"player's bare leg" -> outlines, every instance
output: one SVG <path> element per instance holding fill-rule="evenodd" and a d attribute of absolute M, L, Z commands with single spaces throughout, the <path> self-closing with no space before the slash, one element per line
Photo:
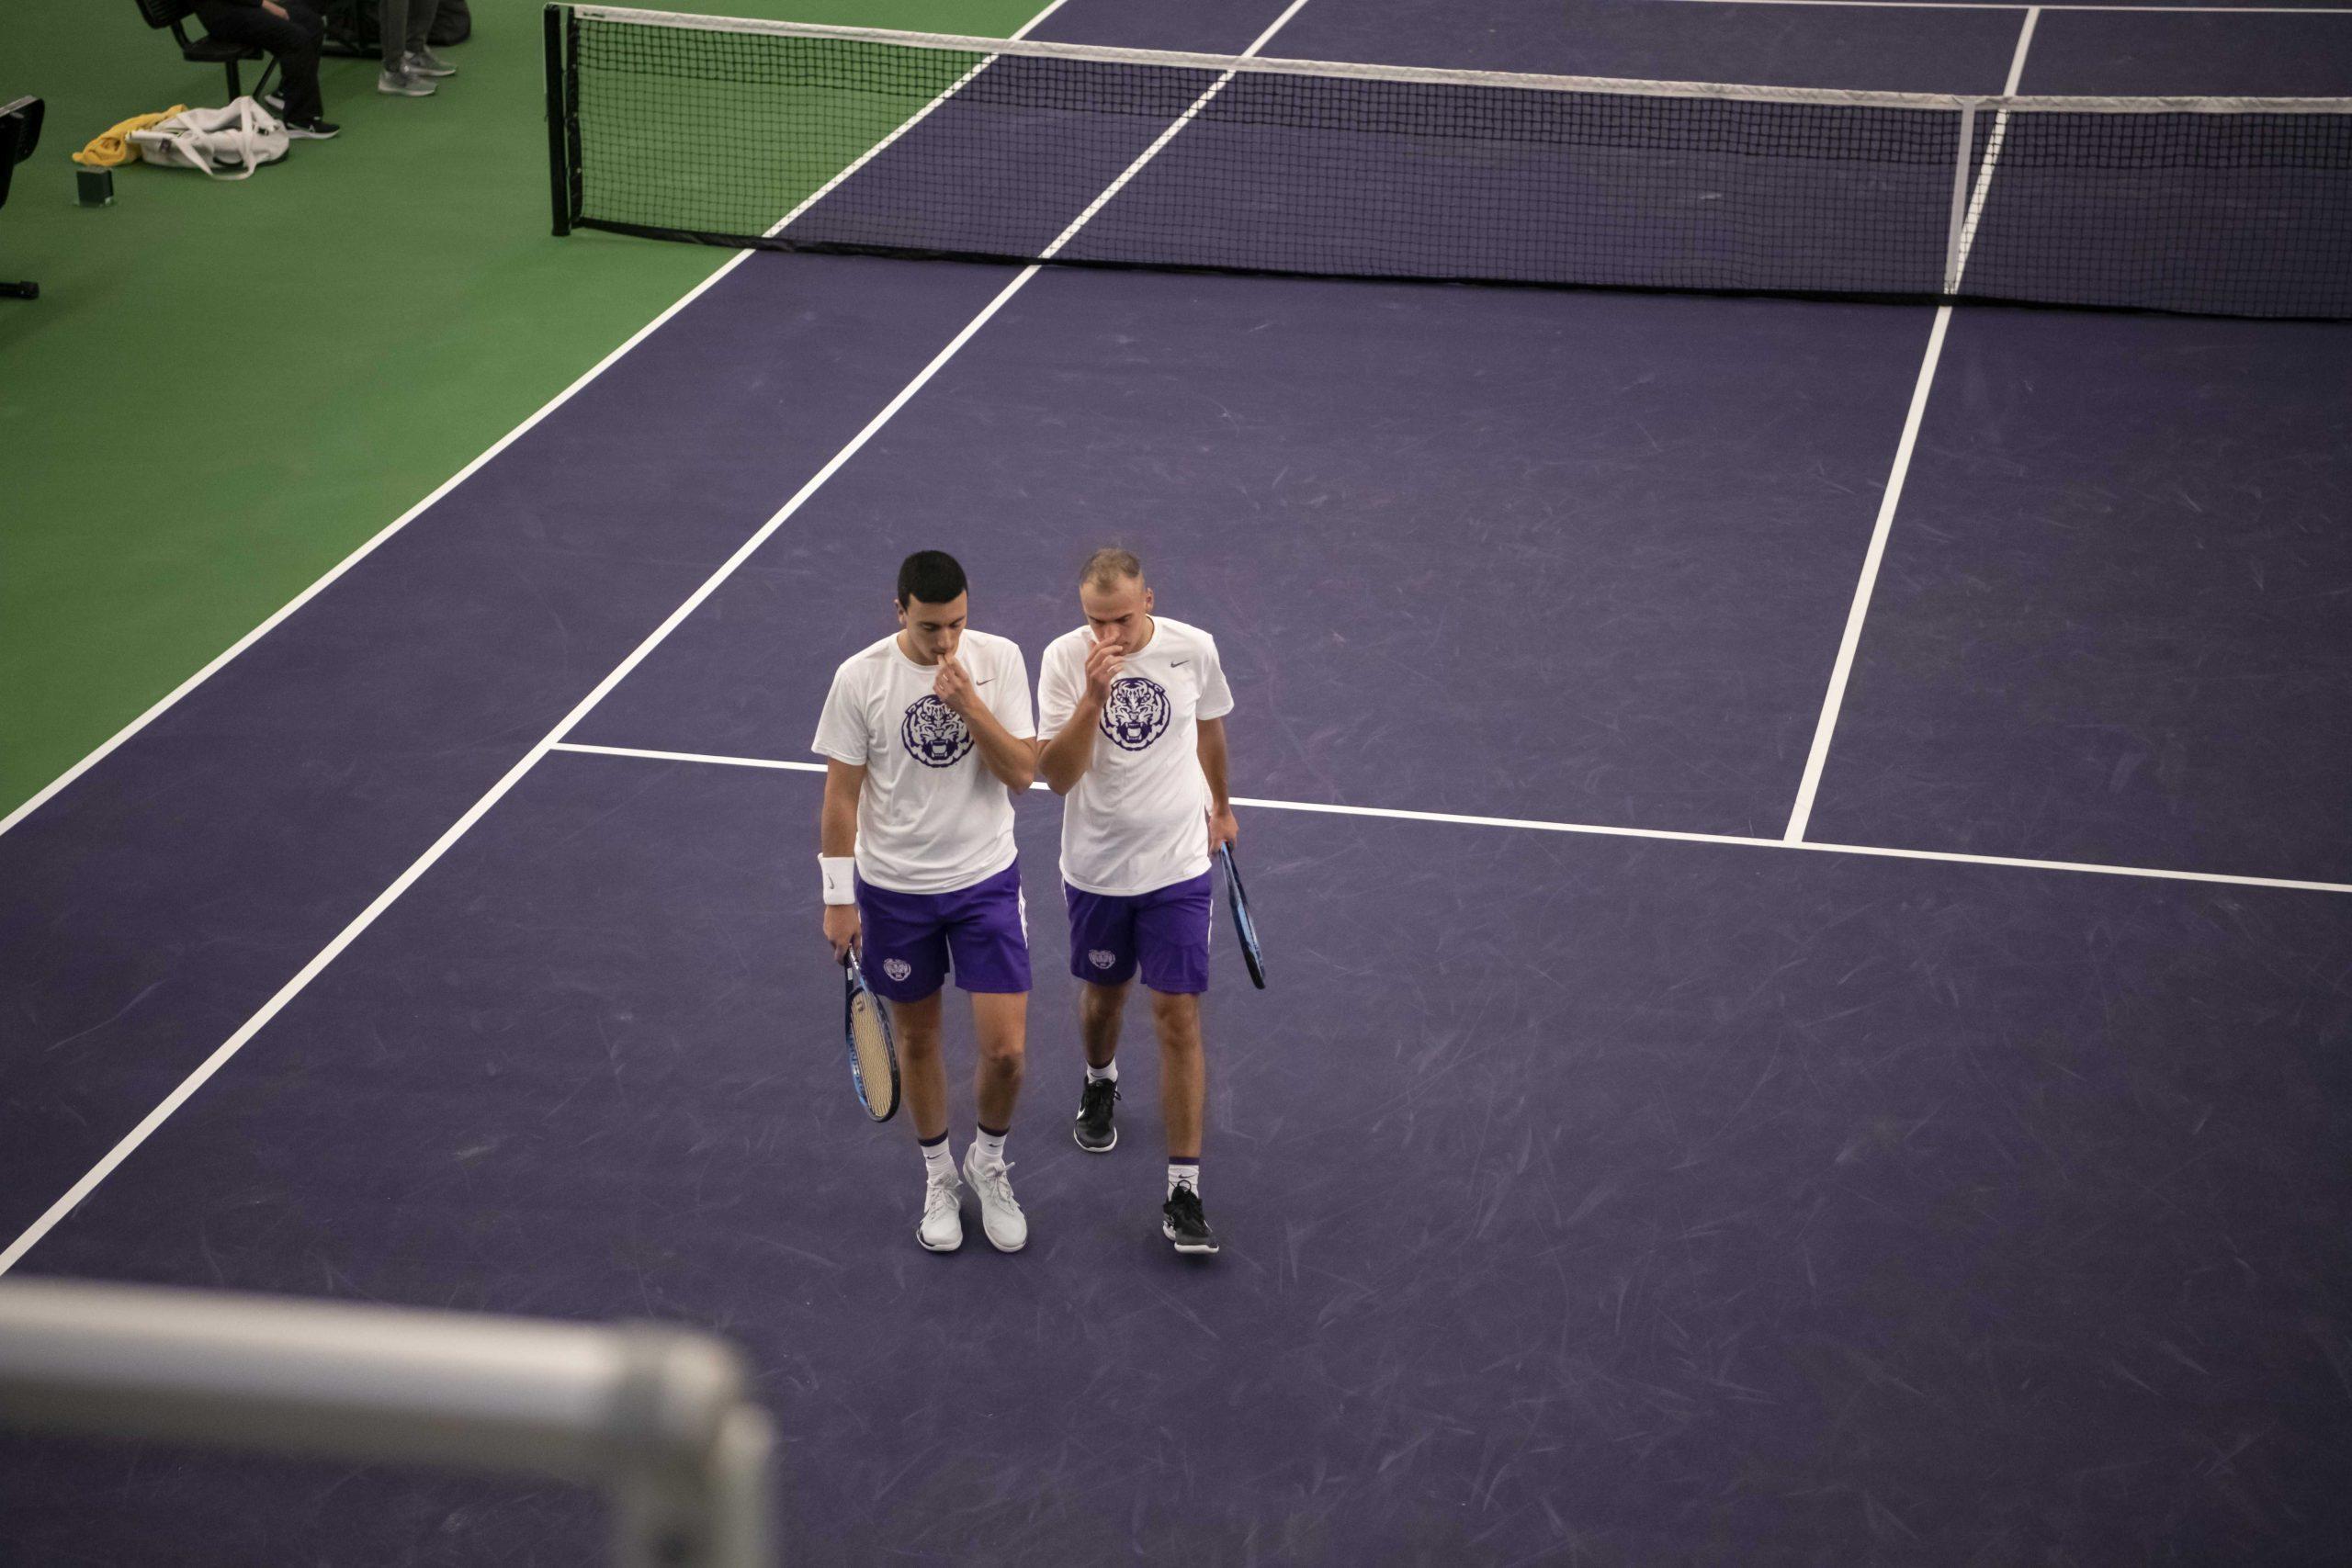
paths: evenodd
<path fill-rule="evenodd" d="M 1110 1066 L 1115 1057 L 1129 985 L 1123 981 L 1115 985 L 1081 984 L 1079 1005 L 1081 1041 L 1088 1066 L 1099 1069 Z"/>
<path fill-rule="evenodd" d="M 900 1058 L 903 1088 L 919 1139 L 932 1141 L 946 1134 L 948 1127 L 948 1102 L 942 1046 L 943 994 L 936 993 L 918 1002 L 888 1002 L 888 1006 Z"/>
<path fill-rule="evenodd" d="M 980 1123 L 986 1128 L 1009 1129 L 1024 1077 L 1027 993 L 972 993 L 971 998 L 978 1045 L 978 1060 L 976 1076 L 976 1099 Z"/>
<path fill-rule="evenodd" d="M 1162 1232 L 1182 1253 L 1214 1254 L 1218 1245 L 1202 1213 L 1199 1173 L 1204 1120 L 1205 1074 L 1198 995 L 1150 992 L 1161 1057 L 1161 1100 L 1169 1149 L 1169 1181 Z"/>
<path fill-rule="evenodd" d="M 1012 1196 L 1003 1151 L 1024 1075 L 1027 997 L 1026 992 L 973 992 L 971 996 L 978 1050 L 975 1086 L 979 1131 L 966 1157 L 963 1174 L 980 1198 L 985 1235 L 1000 1251 L 1017 1251 L 1026 1243 L 1026 1220 Z"/>
<path fill-rule="evenodd" d="M 948 1143 L 948 1111 L 942 1035 L 942 995 L 936 992 L 919 1002 L 888 1004 L 899 1053 L 903 1089 L 926 1164 L 925 1204 L 918 1235 L 922 1246 L 932 1251 L 953 1251 L 961 1246 L 962 1231 L 955 1163 Z"/>
<path fill-rule="evenodd" d="M 1197 1163 L 1201 1155 L 1204 1105 L 1205 1073 L 1200 1022 L 1200 998 L 1196 995 L 1150 992 L 1155 1026 L 1160 1048 L 1162 1107 L 1170 1159 Z"/>
<path fill-rule="evenodd" d="M 1080 1037 L 1088 1070 L 1073 1130 L 1074 1140 L 1087 1153 L 1108 1153 L 1118 1141 L 1114 1111 L 1117 1098 L 1115 1059 L 1128 986 L 1124 981 L 1114 985 L 1080 984 L 1079 1004 Z"/>

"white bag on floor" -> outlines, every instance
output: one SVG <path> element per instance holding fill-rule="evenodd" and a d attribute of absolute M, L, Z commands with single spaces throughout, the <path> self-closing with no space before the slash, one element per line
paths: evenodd
<path fill-rule="evenodd" d="M 144 162 L 198 169 L 214 178 L 244 179 L 263 164 L 284 158 L 291 141 L 284 124 L 248 95 L 221 108 L 190 108 L 130 136 Z"/>

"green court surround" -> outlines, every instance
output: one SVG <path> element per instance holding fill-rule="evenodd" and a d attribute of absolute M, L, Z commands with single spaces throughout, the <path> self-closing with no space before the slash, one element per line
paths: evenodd
<path fill-rule="evenodd" d="M 0 276 L 39 280 L 38 302 L 0 301 L 0 814 L 27 800 L 414 504 L 728 259 L 724 253 L 586 232 L 559 242 L 548 233 L 539 6 L 534 0 L 474 0 L 475 36 L 447 53 L 461 73 L 428 100 L 379 96 L 370 62 L 330 57 L 322 73 L 329 116 L 346 129 L 334 142 L 296 144 L 289 158 L 241 184 L 140 165 L 117 171 L 115 207 L 79 209 L 70 152 L 121 118 L 181 104 L 218 105 L 226 96 L 220 71 L 182 62 L 168 33 L 148 30 L 130 0 L 15 6 L 0 57 L 0 100 L 29 93 L 48 100 L 43 142 L 0 212 Z M 1044 0 L 727 0 L 729 14 L 999 35 L 1023 25 Z"/>

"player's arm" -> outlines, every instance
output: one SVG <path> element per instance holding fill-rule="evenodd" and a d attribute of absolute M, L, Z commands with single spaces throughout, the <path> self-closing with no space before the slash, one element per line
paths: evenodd
<path fill-rule="evenodd" d="M 1040 750 L 1039 767 L 1050 787 L 1058 795 L 1068 795 L 1092 765 L 1096 738 L 1112 684 L 1124 666 L 1121 652 L 1114 643 L 1099 639 L 1090 646 L 1085 661 L 1083 688 L 1069 718 Z"/>
<path fill-rule="evenodd" d="M 823 931 L 838 962 L 843 959 L 861 935 L 859 910 L 854 900 L 853 860 L 856 841 L 858 804 L 867 768 L 828 758 L 825 789 L 820 812 L 820 866 L 824 886 Z"/>
<path fill-rule="evenodd" d="M 1030 738 L 1014 736 L 990 706 L 968 671 L 951 654 L 943 659 L 934 691 L 941 700 L 964 721 L 985 764 L 1011 791 L 1027 791 L 1035 778 L 1036 756 Z M 1017 681 L 1022 678 L 1001 673 L 994 679 Z"/>
<path fill-rule="evenodd" d="M 1036 755 L 1032 739 L 1014 737 L 985 703 L 978 703 L 966 718 L 985 765 L 1012 792 L 1027 791 L 1035 778 Z"/>
<path fill-rule="evenodd" d="M 1101 705 L 1082 696 L 1067 722 L 1056 735 L 1043 744 L 1039 753 L 1039 769 L 1053 792 L 1067 796 L 1091 765 L 1095 737 L 1102 713 Z"/>
<path fill-rule="evenodd" d="M 1227 750 L 1224 718 L 1198 719 L 1196 751 L 1212 796 L 1209 810 L 1209 848 L 1212 854 L 1219 845 L 1238 840 L 1238 821 L 1232 810 L 1227 787 Z"/>

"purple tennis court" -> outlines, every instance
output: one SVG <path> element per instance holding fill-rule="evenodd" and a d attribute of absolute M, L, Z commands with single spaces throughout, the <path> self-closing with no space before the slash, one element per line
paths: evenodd
<path fill-rule="evenodd" d="M 247 649 L 0 830 L 0 1270 L 717 1330 L 743 1347 L 777 1427 L 781 1560 L 810 1563 L 2343 1561 L 2352 1543 L 2352 326 L 2337 321 L 751 252 Z M 1254 992 L 1221 926 L 1209 996 L 1206 1191 L 1227 1247 L 1205 1266 L 1161 1241 L 1153 1055 L 1125 1053 L 1128 1140 L 1100 1159 L 1069 1139 L 1082 1062 L 1058 943 L 1057 802 L 1041 788 L 1018 811 L 1038 978 L 1013 1156 L 1033 1239 L 1022 1255 L 917 1248 L 918 1160 L 850 1095 L 809 871 L 823 773 L 808 749 L 832 665 L 886 632 L 899 558 L 943 547 L 970 570 L 973 625 L 1039 652 L 1077 622 L 1077 562 L 1106 542 L 1140 555 L 1165 612 L 1215 633 L 1233 690 L 1233 782 L 1272 983 Z M 1028 38 L 1221 56 L 1931 95 L 2352 96 L 2352 11 L 1515 0 L 1064 0 Z M 580 1562 L 600 1550 L 594 1499 L 567 1488 L 15 1436 L 0 1441 L 8 1562 Z M 962 184 L 950 251 L 1114 244 L 1124 197 L 1203 180 L 1247 129 L 1197 106 L 1219 74 L 1168 67 L 1140 111 L 1043 158 L 1032 111 L 970 121 L 1002 184 Z M 1951 218 L 1987 271 L 2016 264 L 2004 171 L 2027 179 L 2036 134 L 1987 116 L 1936 143 L 1929 175 L 1814 169 L 1859 233 L 1932 229 L 1928 271 L 1861 292 L 1937 292 Z M 957 129 L 956 95 L 786 227 L 859 242 L 903 210 L 900 164 Z M 2352 172 L 2244 195 L 2352 221 Z M 2346 286 L 2343 257 L 2285 249 L 2280 272 L 2307 297 Z M 948 1009 L 956 1139 L 971 1132 L 968 1018 Z M 1557 187 L 1510 160 L 1484 165 L 1520 207 Z"/>

